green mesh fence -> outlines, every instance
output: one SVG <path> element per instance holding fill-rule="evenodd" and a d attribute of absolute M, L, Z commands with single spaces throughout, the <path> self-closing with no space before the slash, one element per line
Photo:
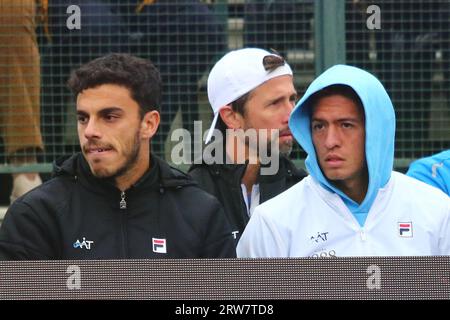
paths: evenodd
<path fill-rule="evenodd" d="M 377 8 L 371 8 L 379 11 L 380 22 L 378 28 L 369 28 L 366 22 L 376 12 L 371 10 L 367 13 L 367 7 L 373 3 L 369 1 L 346 1 L 346 51 L 347 63 L 367 69 L 376 75 L 385 86 L 394 104 L 397 119 L 396 142 L 396 157 L 398 166 L 408 165 L 411 160 L 449 148 L 450 142 L 450 106 L 449 102 L 450 84 L 449 74 L 450 70 L 450 1 L 425 1 L 384 0 L 376 2 Z M 372 23 L 368 22 L 370 26 L 377 27 Z"/>
<path fill-rule="evenodd" d="M 162 74 L 164 89 L 161 127 L 152 144 L 154 152 L 167 158 L 173 145 L 168 132 L 180 126 L 192 132 L 194 120 L 203 120 L 203 131 L 208 128 L 212 116 L 206 95 L 206 82 L 208 71 L 217 59 L 228 50 L 248 46 L 255 46 L 275 49 L 285 56 L 295 71 L 295 84 L 301 95 L 319 70 L 315 70 L 315 60 L 325 52 L 315 50 L 314 25 L 328 20 L 327 16 L 315 16 L 315 2 L 311 0 L 200 1 L 186 0 L 157 1 L 95 0 L 90 1 L 62 0 L 49 0 L 45 11 L 45 1 L 21 0 L 12 1 L 0 0 L 0 79 L 0 134 L 0 172 L 34 171 L 50 172 L 53 159 L 79 150 L 76 128 L 75 103 L 65 84 L 71 71 L 79 65 L 109 52 L 126 52 L 150 59 L 158 66 Z M 368 29 L 367 20 L 371 15 L 367 10 L 372 1 L 345 1 L 345 34 L 334 33 L 328 35 L 345 41 L 347 63 L 364 68 L 378 76 L 385 85 L 393 100 L 397 115 L 396 165 L 407 166 L 411 160 L 449 147 L 450 128 L 450 113 L 448 100 L 450 60 L 449 53 L 449 1 L 377 1 L 376 5 L 380 8 L 380 29 Z M 9 77 L 7 67 L 22 67 L 22 80 Z M 36 163 L 20 165 L 11 160 L 12 151 L 27 161 Z M 297 146 L 292 156 L 302 160 L 305 155 Z M 20 12 L 19 7 L 27 8 Z"/>

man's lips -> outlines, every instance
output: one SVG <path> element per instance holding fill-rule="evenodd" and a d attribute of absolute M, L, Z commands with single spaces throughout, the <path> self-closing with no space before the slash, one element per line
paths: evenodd
<path fill-rule="evenodd" d="M 325 160 L 326 161 L 343 161 L 344 159 L 336 155 L 330 155 L 326 157 Z"/>
<path fill-rule="evenodd" d="M 290 130 L 283 130 L 285 131 L 280 131 L 280 132 L 279 136 L 282 137 L 292 137 L 292 134 Z"/>
<path fill-rule="evenodd" d="M 344 159 L 336 155 L 330 155 L 325 158 L 325 162 L 330 166 L 334 167 L 335 166 L 340 166 L 344 161 Z"/>
<path fill-rule="evenodd" d="M 84 147 L 83 150 L 88 154 L 102 154 L 112 150 L 114 149 L 109 146 L 92 146 L 88 147 Z"/>

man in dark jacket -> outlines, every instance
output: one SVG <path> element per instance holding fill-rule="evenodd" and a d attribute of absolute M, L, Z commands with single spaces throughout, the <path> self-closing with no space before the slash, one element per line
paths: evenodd
<path fill-rule="evenodd" d="M 110 54 L 87 63 L 73 73 L 69 81 L 69 86 L 77 98 L 78 133 L 82 152 L 56 162 L 53 179 L 19 198 L 9 209 L 0 230 L 0 260 L 66 259 L 173 258 L 222 258 L 235 256 L 235 249 L 230 229 L 219 202 L 215 198 L 198 188 L 188 176 L 174 169 L 150 153 L 150 142 L 158 127 L 160 119 L 159 113 L 161 80 L 158 70 L 149 61 L 124 54 Z"/>
<path fill-rule="evenodd" d="M 303 170 L 297 169 L 288 157 L 292 148 L 293 138 L 288 126 L 288 120 L 297 98 L 293 82 L 292 70 L 280 55 L 256 48 L 247 48 L 229 52 L 220 59 L 212 69 L 208 78 L 208 97 L 214 112 L 213 123 L 206 139 L 206 144 L 213 137 L 216 125 L 220 132 L 219 137 L 223 137 L 224 153 L 224 161 L 219 163 L 205 156 L 201 164 L 196 162 L 190 169 L 189 173 L 203 188 L 219 199 L 231 224 L 233 236 L 237 243 L 255 207 L 277 195 L 300 181 L 306 174 Z M 261 146 L 266 143 L 261 132 L 266 131 L 267 138 L 269 129 L 275 129 L 278 139 L 272 140 L 268 138 L 267 147 L 273 163 L 261 162 Z M 253 130 L 258 138 L 256 152 L 245 136 L 243 140 L 227 134 L 241 129 L 248 132 Z M 275 170 L 263 171 L 275 163 L 277 164 Z M 256 160 L 251 158 L 252 150 L 256 155 Z M 239 150 L 245 150 L 243 155 L 239 155 Z M 244 163 L 239 163 L 239 159 L 245 159 Z M 219 143 L 216 138 L 213 143 Z"/>

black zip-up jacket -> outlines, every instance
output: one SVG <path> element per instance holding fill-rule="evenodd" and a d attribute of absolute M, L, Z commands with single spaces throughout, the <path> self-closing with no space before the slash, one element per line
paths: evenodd
<path fill-rule="evenodd" d="M 249 217 L 242 193 L 241 185 L 241 181 L 246 169 L 247 165 L 245 164 L 238 165 L 234 164 L 206 164 L 203 162 L 200 164 L 195 164 L 189 169 L 189 173 L 194 180 L 196 180 L 201 187 L 216 197 L 222 204 L 232 229 L 233 237 L 237 243 L 249 220 Z M 279 169 L 275 175 L 259 175 L 256 183 L 259 183 L 260 204 L 274 197 L 292 186 L 303 179 L 308 174 L 302 169 L 296 168 L 292 161 L 284 156 L 280 156 L 279 165 Z"/>
<path fill-rule="evenodd" d="M 224 258 L 235 257 L 235 247 L 230 228 L 219 202 L 212 196 L 200 189 L 192 179 L 182 172 L 170 167 L 167 163 L 152 155 L 151 168 L 138 182 L 123 193 L 106 179 L 99 179 L 93 176 L 86 161 L 80 153 L 66 159 L 62 159 L 54 164 L 54 177 L 15 201 L 10 207 L 0 229 L 0 260 L 100 259 L 195 258 Z"/>

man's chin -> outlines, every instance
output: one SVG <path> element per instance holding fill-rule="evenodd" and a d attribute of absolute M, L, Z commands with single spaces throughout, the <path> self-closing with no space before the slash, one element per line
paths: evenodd
<path fill-rule="evenodd" d="M 346 179 L 345 175 L 342 173 L 336 170 L 329 170 L 324 173 L 324 174 L 327 179 L 334 182 L 338 182 Z"/>
<path fill-rule="evenodd" d="M 287 157 L 291 154 L 293 147 L 293 142 L 291 139 L 290 141 L 286 141 L 280 144 L 279 146 L 279 150 L 280 154 L 285 156 Z"/>
<path fill-rule="evenodd" d="M 95 170 L 97 171 L 91 170 L 92 174 L 97 178 L 102 179 L 111 178 L 114 174 L 108 171 L 104 170 Z"/>
<path fill-rule="evenodd" d="M 101 167 L 97 165 L 90 165 L 91 172 L 93 176 L 103 179 L 104 178 L 110 178 L 114 176 L 115 174 L 116 173 L 112 170 L 104 167 Z"/>

